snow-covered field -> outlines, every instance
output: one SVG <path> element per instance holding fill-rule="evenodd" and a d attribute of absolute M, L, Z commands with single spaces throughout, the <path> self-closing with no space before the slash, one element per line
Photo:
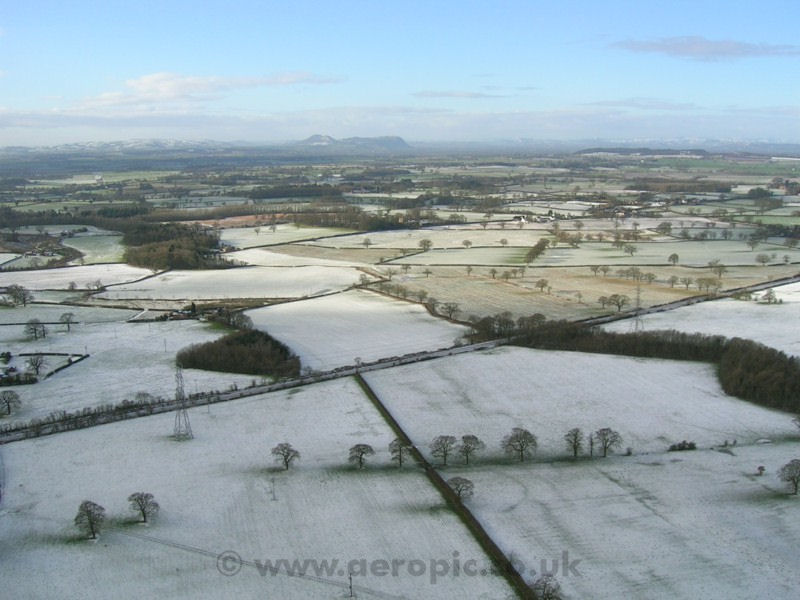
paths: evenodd
<path fill-rule="evenodd" d="M 15 389 L 21 398 L 22 406 L 12 419 L 23 421 L 44 416 L 55 410 L 73 411 L 102 404 L 115 404 L 127 399 L 133 399 L 137 392 L 146 392 L 156 396 L 175 397 L 175 355 L 182 347 L 215 339 L 224 333 L 198 321 L 175 321 L 144 323 L 127 323 L 123 321 L 135 315 L 135 311 L 73 307 L 44 307 L 30 304 L 27 308 L 0 312 L 5 317 L 7 312 L 51 322 L 57 322 L 61 313 L 74 312 L 76 322 L 68 333 L 64 325 L 49 325 L 47 338 L 34 341 L 25 336 L 23 326 L 11 325 L 0 327 L 0 347 L 16 356 L 21 352 L 63 352 L 75 354 L 90 354 L 88 358 L 33 385 L 20 386 Z M 243 386 L 253 382 L 253 376 L 193 370 L 184 370 L 185 389 L 187 393 L 212 390 L 225 390 L 233 384 Z M 46 371 L 52 370 L 53 364 L 48 364 Z"/>
<path fill-rule="evenodd" d="M 106 308 L 102 307 L 90 307 L 49 304 L 42 304 L 32 303 L 24 307 L 20 306 L 10 308 L 0 309 L 0 324 L 25 323 L 31 319 L 38 319 L 44 323 L 58 323 L 62 315 L 68 312 L 73 313 L 76 322 L 86 323 L 123 322 L 136 315 L 139 311 L 131 310 Z M 16 339 L 27 340 L 21 328 L 10 333 L 1 333 L 7 328 L 0 328 L 0 334 L 5 342 Z M 60 325 L 53 327 L 60 329 Z"/>
<path fill-rule="evenodd" d="M 71 224 L 59 224 L 55 225 L 23 226 L 15 228 L 15 232 L 20 235 L 39 235 L 44 234 L 56 237 L 60 237 L 60 233 L 81 230 L 77 235 L 104 235 L 114 233 L 114 232 L 96 227 L 91 225 Z M 1 228 L 0 233 L 10 233 L 9 228 Z"/>
<path fill-rule="evenodd" d="M 90 264 L 99 263 L 118 262 L 122 261 L 125 248 L 121 243 L 122 235 L 96 235 L 82 235 L 70 238 L 63 238 L 62 244 L 73 248 L 79 251 L 83 254 L 82 261 L 79 259 L 72 264 Z"/>
<path fill-rule="evenodd" d="M 250 265 L 278 267 L 321 266 L 332 266 L 345 267 L 349 266 L 364 267 L 369 263 L 352 261 L 333 260 L 316 257 L 311 258 L 307 257 L 297 256 L 272 251 L 262 248 L 253 248 L 245 250 L 237 251 L 226 254 L 226 258 L 241 261 Z"/>
<path fill-rule="evenodd" d="M 422 306 L 359 290 L 339 294 L 256 309 L 247 312 L 257 329 L 262 329 L 289 346 L 300 358 L 303 365 L 313 369 L 327 369 L 354 364 L 357 356 L 364 362 L 414 352 L 452 346 L 456 340 L 467 332 L 467 328 L 434 318 Z"/>
<path fill-rule="evenodd" d="M 642 316 L 642 323 L 647 330 L 674 329 L 679 331 L 747 338 L 796 356 L 800 356 L 800 329 L 797 325 L 800 321 L 800 284 L 792 284 L 774 288 L 776 297 L 783 302 L 776 304 L 771 304 L 724 299 L 700 303 L 670 311 Z M 612 331 L 628 331 L 631 325 L 625 320 L 603 326 Z"/>
<path fill-rule="evenodd" d="M 376 232 L 337 238 L 318 242 L 342 248 L 362 246 L 365 238 L 369 238 L 371 248 L 405 248 L 416 252 L 412 255 L 395 259 L 392 263 L 429 264 L 521 264 L 528 249 L 544 236 L 552 237 L 543 229 L 544 225 L 535 224 L 520 230 L 513 226 L 503 230 L 491 229 L 487 230 L 450 227 L 441 227 L 409 231 Z M 694 241 L 646 241 L 630 242 L 637 249 L 633 256 L 613 246 L 608 236 L 605 242 L 583 242 L 577 249 L 562 243 L 549 248 L 537 259 L 533 266 L 643 265 L 667 265 L 669 255 L 678 254 L 680 266 L 706 267 L 710 261 L 715 259 L 726 265 L 756 266 L 755 258 L 759 253 L 776 254 L 773 264 L 781 262 L 786 254 L 791 262 L 800 262 L 800 250 L 774 244 L 764 244 L 753 251 L 741 240 Z M 418 245 L 421 239 L 430 239 L 432 250 L 420 254 Z M 501 246 L 500 239 L 506 239 L 507 247 Z M 467 239 L 472 246 L 466 248 L 463 243 Z"/>
<path fill-rule="evenodd" d="M 258 234 L 255 227 L 229 228 L 221 230 L 221 241 L 236 247 L 245 249 L 254 247 L 289 243 L 297 241 L 330 236 L 350 232 L 342 229 L 295 226 L 291 224 L 282 224 L 277 226 L 276 231 L 272 231 L 269 225 L 260 226 Z"/>
<path fill-rule="evenodd" d="M 796 598 L 798 586 L 800 524 L 797 518 L 798 500 L 775 475 L 779 467 L 800 454 L 800 443 L 749 447 L 736 448 L 733 455 L 710 450 L 643 457 L 616 457 L 603 460 L 460 469 L 455 472 L 473 481 L 476 492 L 469 505 L 507 554 L 513 553 L 528 569 L 553 570 L 553 559 L 558 560 L 556 575 L 567 598 L 601 598 L 747 600 L 754 598 Z M 763 477 L 754 475 L 759 464 L 768 467 Z"/>
<path fill-rule="evenodd" d="M 636 252 L 632 257 L 620 249 L 615 248 L 608 242 L 596 242 L 584 243 L 578 248 L 573 248 L 563 245 L 547 249 L 543 255 L 536 261 L 537 265 L 579 266 L 584 265 L 663 265 L 668 263 L 668 257 L 674 253 L 678 255 L 680 265 L 699 267 L 706 267 L 710 261 L 717 259 L 724 265 L 756 266 L 755 257 L 760 253 L 777 253 L 777 258 L 773 262 L 780 262 L 785 254 L 789 256 L 792 263 L 800 260 L 800 251 L 774 245 L 764 245 L 752 251 L 741 241 L 725 241 L 633 242 Z M 714 276 L 708 271 L 697 276 Z M 765 280 L 769 271 L 764 271 Z"/>
<path fill-rule="evenodd" d="M 4 264 L 12 261 L 20 257 L 20 254 L 8 253 L 4 253 L 0 252 L 0 267 Z"/>
<path fill-rule="evenodd" d="M 320 294 L 344 289 L 358 282 L 361 273 L 354 268 L 337 267 L 309 266 L 305 267 L 254 267 L 201 271 L 171 271 L 143 281 L 128 285 L 115 286 L 95 297 L 115 300 L 126 299 L 165 299 L 190 301 L 204 299 L 248 298 L 293 298 Z"/>
<path fill-rule="evenodd" d="M 394 265 L 409 264 L 426 265 L 508 265 L 519 266 L 525 264 L 523 259 L 527 251 L 527 248 L 511 247 L 478 247 L 468 249 L 460 248 L 433 250 L 395 259 L 390 263 Z"/>
<path fill-rule="evenodd" d="M 2 265 L 2 270 L 7 271 L 11 271 L 27 269 L 40 269 L 58 260 L 58 258 L 53 256 L 48 256 L 37 254 L 29 254 L 27 255 L 21 255 L 17 258 L 9 261 Z"/>
<path fill-rule="evenodd" d="M 781 466 L 800 454 L 797 432 L 789 415 L 727 397 L 720 389 L 711 368 L 701 364 L 510 348 L 454 357 L 365 374 L 365 378 L 423 452 L 433 436 L 477 434 L 488 446 L 468 469 L 451 458 L 446 476 L 466 476 L 475 483 L 475 497 L 468 503 L 499 545 L 528 568 L 540 569 L 540 560 L 562 559 L 565 551 L 579 573 L 558 571 L 558 578 L 570 598 L 718 598 L 791 597 L 796 589 L 800 555 L 794 550 L 800 541 L 800 525 L 793 516 L 798 501 L 774 475 Z M 562 435 L 575 426 L 589 432 L 605 426 L 617 430 L 634 455 L 571 461 Z M 537 460 L 519 466 L 502 454 L 499 442 L 515 426 L 527 428 L 538 436 Z M 668 444 L 685 439 L 698 442 L 697 452 L 665 453 Z M 764 477 L 754 476 L 759 464 L 767 467 Z M 771 438 L 775 444 L 756 444 L 761 438 Z M 719 451 L 725 440 L 737 446 Z"/>
<path fill-rule="evenodd" d="M 195 440 L 172 442 L 172 413 L 16 443 L 3 447 L 6 487 L 0 517 L 3 543 L 0 547 L 0 581 L 19 598 L 49 597 L 56 588 L 59 598 L 214 598 L 266 598 L 327 599 L 348 597 L 348 565 L 354 571 L 353 584 L 357 598 L 466 598 L 506 600 L 512 592 L 497 576 L 431 576 L 430 561 L 473 560 L 486 567 L 487 558 L 418 468 L 409 465 L 401 471 L 390 465 L 387 447 L 394 435 L 354 382 L 349 379 L 189 411 Z M 339 560 L 332 572 L 314 579 L 260 573 L 253 561 Z M 108 520 L 96 543 L 81 539 L 72 522 L 79 504 L 87 498 L 106 507 Z M 147 527 L 135 523 L 125 498 L 135 491 L 151 492 L 161 507 L 159 516 Z M 288 472 L 277 467 L 269 450 L 280 442 L 290 442 L 302 455 Z M 347 464 L 348 449 L 356 443 L 369 443 L 377 450 L 362 472 Z M 235 558 L 217 559 L 226 550 L 249 562 L 237 573 Z"/>
<path fill-rule="evenodd" d="M 370 242 L 369 247 L 384 248 L 406 248 L 412 250 L 419 250 L 419 242 L 424 239 L 430 240 L 433 248 L 464 248 L 463 242 L 468 239 L 477 251 L 480 246 L 501 247 L 500 240 L 505 238 L 509 246 L 532 246 L 542 237 L 547 234 L 543 225 L 526 225 L 524 229 L 519 229 L 515 226 L 509 225 L 503 230 L 496 227 L 484 229 L 477 225 L 459 225 L 457 226 L 443 226 L 412 230 L 383 231 L 360 234 L 320 241 L 320 243 L 337 247 L 364 247 L 364 240 L 368 238 Z"/>
<path fill-rule="evenodd" d="M 366 379 L 412 437 L 425 446 L 435 435 L 477 433 L 486 439 L 492 452 L 498 455 L 500 440 L 515 426 L 528 428 L 539 437 L 539 456 L 554 458 L 565 456 L 564 433 L 575 426 L 589 432 L 607 426 L 621 432 L 624 448 L 630 446 L 635 454 L 663 452 L 672 443 L 689 439 L 704 447 L 723 444 L 725 440 L 750 443 L 762 437 L 781 438 L 798 432 L 789 415 L 730 398 L 720 388 L 710 364 L 503 347 L 488 352 L 474 353 L 364 374 Z"/>
<path fill-rule="evenodd" d="M 43 270 L 0 272 L 0 287 L 16 284 L 32 290 L 47 289 L 66 289 L 73 281 L 79 289 L 93 286 L 95 282 L 100 281 L 102 285 L 108 285 L 134 281 L 152 275 L 152 270 L 121 264 L 103 264 L 97 265 L 77 266 Z"/>

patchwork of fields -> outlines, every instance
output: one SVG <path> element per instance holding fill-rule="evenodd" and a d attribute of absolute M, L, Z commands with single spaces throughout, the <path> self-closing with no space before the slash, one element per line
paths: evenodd
<path fill-rule="evenodd" d="M 353 378 L 341 378 L 188 410 L 196 439 L 172 441 L 173 412 L 4 445 L 0 455 L 0 579 L 21 597 L 38 597 L 42 580 L 30 577 L 30 564 L 48 564 L 45 579 L 81 598 L 105 598 L 110 588 L 121 594 L 178 598 L 347 598 L 350 573 L 357 598 L 478 598 L 504 600 L 515 596 L 505 579 L 490 573 L 488 556 L 417 464 L 394 465 L 387 446 L 397 435 Z M 364 373 L 365 380 L 414 444 L 445 478 L 468 477 L 476 491 L 464 504 L 529 581 L 554 567 L 566 597 L 711 598 L 790 597 L 796 587 L 800 528 L 792 514 L 796 503 L 775 473 L 798 453 L 798 431 L 788 415 L 725 396 L 710 365 L 502 347 Z M 618 292 L 635 298 L 637 284 L 622 273 L 592 273 L 590 266 L 611 263 L 655 272 L 656 280 L 639 288 L 644 306 L 698 294 L 696 286 L 669 285 L 668 276 L 708 277 L 708 262 L 717 258 L 729 268 L 721 278 L 723 289 L 796 273 L 797 250 L 766 242 L 754 252 L 741 241 L 670 240 L 650 230 L 631 256 L 605 242 L 555 246 L 528 267 L 523 254 L 547 232 L 547 224 L 483 227 L 477 224 L 365 234 L 290 226 L 226 229 L 222 239 L 242 249 L 228 256 L 250 266 L 222 270 L 153 272 L 120 264 L 91 264 L 48 270 L 0 273 L 0 286 L 21 285 L 33 291 L 31 304 L 0 309 L 0 346 L 22 367 L 25 353 L 59 353 L 89 356 L 33 385 L 16 386 L 22 407 L 2 424 L 133 399 L 138 392 L 170 398 L 176 393 L 175 353 L 183 347 L 219 338 L 226 330 L 198 320 L 151 321 L 145 307 L 180 309 L 191 302 L 265 304 L 245 311 L 255 326 L 286 344 L 300 358 L 306 374 L 463 344 L 470 315 L 543 313 L 549 318 L 586 318 L 610 312 L 596 297 Z M 720 300 L 642 317 L 646 329 L 666 328 L 744 336 L 799 356 L 800 344 L 795 331 L 800 284 L 776 288 L 778 304 Z M 570 459 L 562 436 L 574 426 L 588 433 L 607 426 L 619 431 L 624 443 L 608 457 Z M 238 390 L 270 379 L 200 370 L 184 370 L 185 392 Z M 477 434 L 487 445 L 467 467 L 456 454 L 445 467 L 428 446 L 435 436 Z M 72 522 L 78 504 L 88 498 L 105 506 L 109 517 L 96 543 L 80 539 Z M 529 428 L 539 439 L 533 459 L 519 464 L 501 450 L 500 441 L 515 427 Z M 148 526 L 135 523 L 125 499 L 135 490 L 154 493 L 162 513 Z M 263 560 L 338 561 L 301 578 L 266 572 Z M 117 240 L 94 236 L 70 240 L 90 264 L 114 256 Z M 289 441 L 301 455 L 288 471 L 273 461 L 272 447 Z M 375 448 L 362 471 L 348 462 L 348 449 L 362 442 Z M 451 320 L 430 309 L 431 299 L 459 305 Z M 33 340 L 24 327 L 33 318 L 46 324 L 47 337 Z M 697 442 L 696 452 L 666 453 L 668 445 L 685 439 Z M 585 219 L 584 233 L 608 230 L 611 222 Z M 755 265 L 758 252 L 778 253 L 774 263 Z M 707 218 L 686 216 L 686 227 L 704 229 Z M 475 575 L 456 570 L 468 561 L 481 567 Z M 632 324 L 622 320 L 608 328 L 625 332 Z M 421 239 L 431 239 L 433 250 L 420 252 Z M 655 228 L 657 221 L 641 220 L 642 229 Z M 73 314 L 69 332 L 61 318 Z"/>

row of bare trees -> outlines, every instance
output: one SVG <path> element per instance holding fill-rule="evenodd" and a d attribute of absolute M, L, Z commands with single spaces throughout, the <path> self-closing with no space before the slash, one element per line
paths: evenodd
<path fill-rule="evenodd" d="M 459 439 L 452 435 L 440 435 L 433 438 L 429 445 L 430 454 L 441 461 L 441 466 L 447 466 L 449 459 L 454 455 L 460 456 L 463 464 L 468 466 L 472 459 L 486 448 L 486 444 L 475 434 L 465 434 Z M 602 428 L 586 436 L 580 428 L 573 428 L 563 436 L 569 450 L 576 459 L 587 444 L 589 455 L 594 456 L 596 447 L 604 458 L 611 451 L 621 446 L 622 438 L 618 432 L 610 428 Z M 535 434 L 521 427 L 515 427 L 502 440 L 500 446 L 504 453 L 522 462 L 533 456 L 538 446 L 538 440 Z M 293 462 L 300 458 L 300 453 L 289 442 L 283 442 L 272 448 L 271 453 L 284 469 L 288 470 Z M 360 469 L 364 468 L 368 457 L 376 454 L 371 444 L 357 443 L 349 449 L 348 461 Z M 390 459 L 401 468 L 410 448 L 398 438 L 389 443 Z"/>

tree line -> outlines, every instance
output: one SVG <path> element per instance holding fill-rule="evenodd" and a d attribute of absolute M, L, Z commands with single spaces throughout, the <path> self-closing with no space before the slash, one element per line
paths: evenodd
<path fill-rule="evenodd" d="M 586 446 L 589 457 L 594 457 L 596 453 L 604 458 L 611 452 L 621 446 L 622 438 L 619 432 L 605 426 L 587 435 L 579 428 L 573 428 L 563 436 L 567 449 L 573 458 L 577 458 Z M 459 456 L 464 466 L 469 466 L 476 456 L 486 449 L 484 441 L 474 434 L 465 434 L 459 439 L 452 435 L 439 435 L 433 438 L 428 446 L 432 457 L 439 459 L 441 467 L 447 467 L 449 459 L 454 455 Z M 508 435 L 501 438 L 500 447 L 503 452 L 516 462 L 522 462 L 533 457 L 538 447 L 538 437 L 527 429 L 520 427 L 513 427 Z M 293 462 L 301 457 L 300 452 L 287 442 L 283 442 L 272 448 L 271 453 L 284 469 L 288 470 Z M 347 460 L 359 469 L 365 468 L 368 457 L 376 454 L 375 450 L 370 444 L 358 443 L 349 448 Z M 399 438 L 395 438 L 388 447 L 392 462 L 402 469 L 412 448 Z M 627 455 L 632 452 L 628 448 Z"/>
<path fill-rule="evenodd" d="M 796 413 L 800 412 L 800 359 L 751 340 L 695 333 L 684 333 L 673 330 L 623 333 L 611 332 L 568 321 L 546 321 L 542 315 L 523 316 L 515 322 L 508 312 L 496 316 L 473 320 L 471 340 L 475 342 L 505 337 L 522 346 L 543 349 L 576 351 L 675 360 L 699 361 L 715 364 L 719 382 L 725 393 L 765 406 Z"/>

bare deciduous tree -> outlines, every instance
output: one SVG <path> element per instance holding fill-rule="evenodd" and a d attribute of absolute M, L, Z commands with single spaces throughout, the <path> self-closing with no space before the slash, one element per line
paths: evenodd
<path fill-rule="evenodd" d="M 26 306 L 28 302 L 32 301 L 33 295 L 29 290 L 18 284 L 12 284 L 6 288 L 6 293 L 13 304 Z"/>
<path fill-rule="evenodd" d="M 728 273 L 728 268 L 717 259 L 709 262 L 709 267 L 714 274 L 720 279 L 727 271 Z"/>
<path fill-rule="evenodd" d="M 512 455 L 516 455 L 521 463 L 527 457 L 537 448 L 537 439 L 535 435 L 523 428 L 515 427 L 510 434 L 505 437 L 501 444 L 502 449 L 508 454 Z"/>
<path fill-rule="evenodd" d="M 770 288 L 764 292 L 762 296 L 762 300 L 769 304 L 777 303 L 778 299 L 774 289 Z"/>
<path fill-rule="evenodd" d="M 17 410 L 21 405 L 20 398 L 16 391 L 9 390 L 0 391 L 0 405 L 7 416 L 11 415 L 13 411 Z"/>
<path fill-rule="evenodd" d="M 440 435 L 433 439 L 429 446 L 431 451 L 431 455 L 441 459 L 443 466 L 446 466 L 448 457 L 452 452 L 456 445 L 456 437 L 449 435 Z"/>
<path fill-rule="evenodd" d="M 250 330 L 254 328 L 252 318 L 240 311 L 231 313 L 229 320 L 229 323 L 232 327 L 243 330 Z"/>
<path fill-rule="evenodd" d="M 28 336 L 33 338 L 35 340 L 41 338 L 46 338 L 47 329 L 43 323 L 38 319 L 34 318 L 26 322 L 25 328 L 25 332 Z"/>
<path fill-rule="evenodd" d="M 363 468 L 367 457 L 375 454 L 375 452 L 371 445 L 367 444 L 356 444 L 349 449 L 349 462 L 356 464 L 360 470 Z"/>
<path fill-rule="evenodd" d="M 28 367 L 33 371 L 34 375 L 39 376 L 46 363 L 45 357 L 41 354 L 36 354 L 28 357 L 27 362 Z"/>
<path fill-rule="evenodd" d="M 454 477 L 446 481 L 449 487 L 450 487 L 460 500 L 466 500 L 473 496 L 474 492 L 474 485 L 471 480 L 461 477 Z"/>
<path fill-rule="evenodd" d="M 283 442 L 277 445 L 271 450 L 271 454 L 275 456 L 275 460 L 281 462 L 287 471 L 293 461 L 300 458 L 300 453 L 292 447 L 292 444 Z"/>
<path fill-rule="evenodd" d="M 71 326 L 75 321 L 75 317 L 74 313 L 70 312 L 66 312 L 60 316 L 59 321 L 67 326 L 67 332 L 71 331 Z"/>
<path fill-rule="evenodd" d="M 393 461 L 397 462 L 398 467 L 402 467 L 404 459 L 404 454 L 409 448 L 399 438 L 395 438 L 389 445 L 389 449 L 391 457 Z"/>
<path fill-rule="evenodd" d="M 627 295 L 621 294 L 613 294 L 608 297 L 608 302 L 613 305 L 617 307 L 619 313 L 624 306 L 630 303 L 630 299 Z"/>
<path fill-rule="evenodd" d="M 86 532 L 92 539 L 96 539 L 101 526 L 105 519 L 105 509 L 101 506 L 91 501 L 85 500 L 80 504 L 78 512 L 74 520 L 75 525 Z"/>
<path fill-rule="evenodd" d="M 419 248 L 424 252 L 425 252 L 431 249 L 432 245 L 432 241 L 430 239 L 424 238 L 426 239 L 421 239 L 418 244 Z"/>
<path fill-rule="evenodd" d="M 471 457 L 476 453 L 484 449 L 486 445 L 477 436 L 470 434 L 462 436 L 460 445 L 458 446 L 457 451 L 464 459 L 464 463 L 468 465 Z"/>
<path fill-rule="evenodd" d="M 573 457 L 576 458 L 582 448 L 584 439 L 584 434 L 580 428 L 573 428 L 563 436 L 569 450 L 573 453 Z"/>
<path fill-rule="evenodd" d="M 594 433 L 595 442 L 601 447 L 603 453 L 602 456 L 607 457 L 608 451 L 620 446 L 622 442 L 622 438 L 618 432 L 609 428 L 601 428 Z"/>
<path fill-rule="evenodd" d="M 447 302 L 442 305 L 442 309 L 448 318 L 454 318 L 455 315 L 460 312 L 460 308 L 458 303 L 452 302 Z"/>
<path fill-rule="evenodd" d="M 800 487 L 800 459 L 795 459 L 784 465 L 779 471 L 778 474 L 779 479 L 792 485 L 794 495 L 798 495 L 798 487 Z"/>
<path fill-rule="evenodd" d="M 148 523 L 148 518 L 153 517 L 157 514 L 160 508 L 159 504 L 154 499 L 152 493 L 141 492 L 137 492 L 130 495 L 128 498 L 131 510 L 140 514 L 144 523 Z"/>
<path fill-rule="evenodd" d="M 549 574 L 543 574 L 535 579 L 532 584 L 532 587 L 536 597 L 540 600 L 561 600 L 562 598 L 560 585 L 554 576 Z"/>

